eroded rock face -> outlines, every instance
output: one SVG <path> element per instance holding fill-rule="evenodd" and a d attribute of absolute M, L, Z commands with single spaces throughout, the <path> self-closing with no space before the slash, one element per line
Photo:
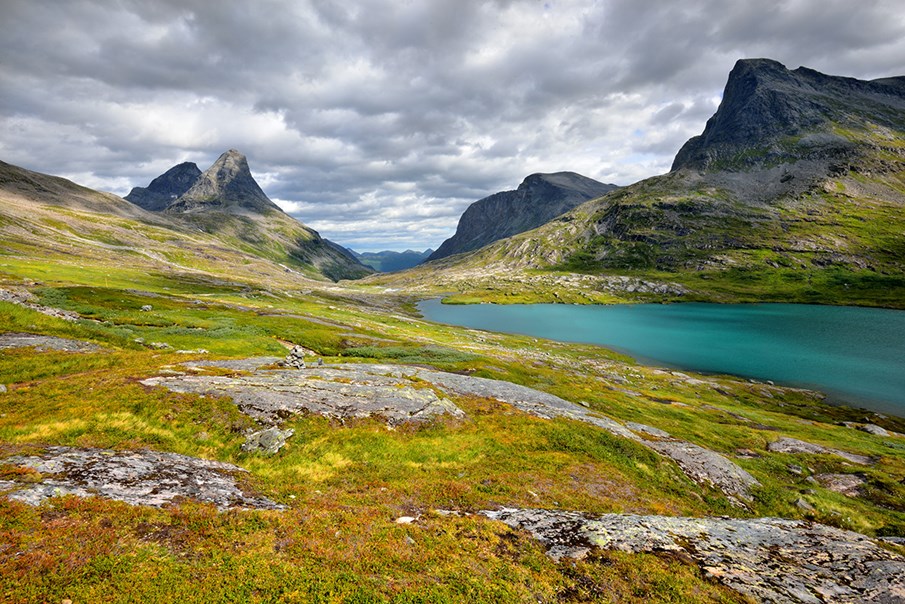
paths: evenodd
<path fill-rule="evenodd" d="M 84 341 L 58 337 L 23 333 L 8 332 L 0 334 L 0 349 L 17 348 L 27 348 L 32 347 L 40 351 L 46 351 L 50 350 L 72 352 L 96 352 L 102 350 L 100 346 Z"/>
<path fill-rule="evenodd" d="M 60 447 L 49 447 L 39 455 L 17 456 L 4 459 L 3 463 L 32 469 L 44 475 L 40 482 L 24 484 L 8 481 L 3 485 L 7 498 L 35 505 L 51 497 L 69 495 L 84 497 L 95 495 L 136 505 L 160 507 L 187 498 L 216 505 L 220 509 L 238 508 L 281 509 L 279 505 L 266 498 L 247 495 L 236 484 L 235 474 L 246 470 L 232 464 L 189 457 L 173 453 L 150 451 L 122 451 Z"/>
<path fill-rule="evenodd" d="M 507 508 L 499 511 L 486 511 L 481 514 L 526 531 L 545 544 L 551 557 L 583 557 L 594 547 L 632 552 L 683 552 L 697 562 L 707 574 L 736 590 L 763 602 L 778 603 L 803 603 L 838 602 L 842 603 L 905 602 L 905 558 L 882 548 L 863 535 L 819 524 L 773 518 L 747 519 L 665 517 L 611 514 L 595 517 L 575 512 Z"/>

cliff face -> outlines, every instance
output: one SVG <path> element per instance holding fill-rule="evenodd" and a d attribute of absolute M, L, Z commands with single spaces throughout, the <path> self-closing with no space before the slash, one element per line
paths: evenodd
<path fill-rule="evenodd" d="M 475 250 L 493 242 L 537 227 L 589 200 L 603 195 L 618 187 L 611 184 L 605 184 L 572 172 L 561 172 L 550 174 L 533 174 L 527 177 L 516 190 L 497 193 L 476 202 L 467 208 L 460 219 L 455 235 L 446 241 L 429 257 L 429 261 L 464 252 Z"/>
<path fill-rule="evenodd" d="M 841 159 L 851 155 L 854 147 L 845 134 L 850 129 L 861 129 L 868 121 L 876 126 L 901 129 L 905 120 L 905 76 L 869 81 L 826 75 L 804 67 L 790 71 L 778 62 L 766 59 L 739 60 L 729 75 L 719 110 L 708 120 L 703 133 L 688 140 L 675 157 L 672 171 L 687 168 L 703 170 L 724 169 L 746 169 L 759 165 L 808 159 Z"/>
<path fill-rule="evenodd" d="M 135 187 L 123 198 L 149 211 L 159 212 L 165 209 L 178 198 L 187 192 L 202 174 L 197 165 L 191 162 L 185 162 L 175 166 L 153 180 L 147 188 Z"/>

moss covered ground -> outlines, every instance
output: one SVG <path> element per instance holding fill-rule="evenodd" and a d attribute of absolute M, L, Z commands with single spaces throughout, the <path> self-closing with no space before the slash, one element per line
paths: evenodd
<path fill-rule="evenodd" d="M 676 557 L 599 552 L 583 561 L 552 562 L 528 536 L 471 513 L 506 506 L 679 515 L 776 516 L 811 519 L 873 535 L 905 535 L 905 438 L 881 438 L 839 424 L 843 421 L 872 422 L 905 432 L 905 420 L 824 404 L 811 393 L 723 377 L 689 378 L 637 364 L 624 356 L 596 347 L 543 341 L 426 323 L 413 314 L 412 297 L 335 287 L 273 288 L 254 283 L 156 277 L 145 280 L 110 266 L 86 271 L 80 280 L 64 265 L 50 263 L 26 285 L 40 304 L 78 312 L 82 318 L 72 323 L 0 301 L 0 332 L 28 332 L 88 340 L 104 347 L 101 352 L 75 353 L 14 349 L 0 351 L 0 381 L 9 391 L 0 395 L 0 458 L 50 445 L 159 450 L 234 463 L 249 470 L 243 486 L 289 507 L 286 511 L 228 511 L 188 501 L 158 510 L 98 499 L 58 498 L 36 508 L 0 498 L 0 600 L 11 602 L 237 601 L 241 602 L 741 602 L 745 599 L 705 577 L 698 568 Z M 251 421 L 229 401 L 143 387 L 138 381 L 190 359 L 285 355 L 287 343 L 305 346 L 329 362 L 392 362 L 424 365 L 525 384 L 582 404 L 620 421 L 639 421 L 727 455 L 761 481 L 748 510 L 730 505 L 719 491 L 694 484 L 672 462 L 635 443 L 572 420 L 539 420 L 495 400 L 454 397 L 468 417 L 390 429 L 378 419 L 338 422 L 315 416 L 298 416 L 287 423 L 296 433 L 272 458 L 240 450 Z M 874 457 L 872 466 L 855 466 L 834 455 L 771 454 L 766 445 L 781 434 Z M 858 473 L 867 481 L 860 497 L 846 497 L 806 479 L 823 472 Z M 0 459 L 0 479 L 29 477 Z M 23 286 L 20 264 L 1 286 Z M 414 524 L 396 524 L 400 515 L 420 518 Z M 801 498 L 814 507 L 809 512 L 796 505 Z M 444 516 L 435 510 L 455 510 L 462 515 Z M 160 350 L 148 346 L 157 341 L 172 347 Z"/>

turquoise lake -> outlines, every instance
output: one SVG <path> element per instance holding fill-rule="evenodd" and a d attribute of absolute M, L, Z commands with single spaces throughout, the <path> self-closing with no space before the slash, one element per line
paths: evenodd
<path fill-rule="evenodd" d="M 597 344 L 625 353 L 646 364 L 714 373 L 723 373 L 820 390 L 832 400 L 905 417 L 905 311 L 865 308 L 783 304 L 660 304 L 593 306 L 550 304 L 524 305 L 444 305 L 433 299 L 417 306 L 428 320 L 486 330 L 529 335 L 554 340 Z"/>

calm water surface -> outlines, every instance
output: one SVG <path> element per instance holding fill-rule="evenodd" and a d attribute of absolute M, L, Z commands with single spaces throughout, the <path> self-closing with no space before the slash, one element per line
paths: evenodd
<path fill-rule="evenodd" d="M 418 304 L 427 320 L 495 331 L 529 335 L 556 340 L 597 344 L 627 353 L 645 363 L 707 372 L 731 374 L 822 390 L 833 399 L 905 417 L 905 311 L 879 309 L 781 304 L 750 304 L 736 305 L 702 304 L 585 306 L 549 304 L 527 305 L 442 305 L 438 299 Z"/>

